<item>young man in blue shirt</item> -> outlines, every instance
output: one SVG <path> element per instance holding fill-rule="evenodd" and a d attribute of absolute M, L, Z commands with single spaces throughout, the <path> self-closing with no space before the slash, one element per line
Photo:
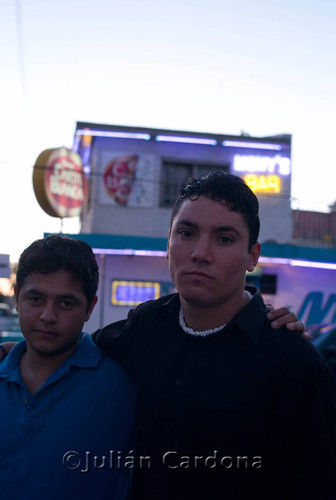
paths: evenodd
<path fill-rule="evenodd" d="M 15 293 L 20 325 L 25 340 L 15 345 L 0 367 L 0 425 L 2 432 L 0 452 L 1 499 L 72 499 L 78 497 L 82 499 L 128 499 L 133 463 L 127 458 L 133 447 L 134 425 L 135 387 L 129 375 L 116 362 L 104 355 L 87 334 L 82 333 L 84 323 L 88 320 L 97 301 L 98 269 L 92 249 L 85 242 L 55 235 L 36 241 L 23 252 L 19 260 Z"/>

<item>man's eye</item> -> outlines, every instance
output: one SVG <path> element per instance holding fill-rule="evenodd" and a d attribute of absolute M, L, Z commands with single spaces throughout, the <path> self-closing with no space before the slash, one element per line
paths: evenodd
<path fill-rule="evenodd" d="M 220 236 L 219 239 L 220 242 L 223 243 L 232 243 L 232 241 L 233 241 L 231 237 L 227 236 Z"/>
<path fill-rule="evenodd" d="M 73 306 L 73 302 L 67 300 L 63 300 L 61 303 L 61 306 L 64 308 L 68 309 L 72 307 Z"/>
<path fill-rule="evenodd" d="M 180 233 L 181 236 L 186 238 L 190 238 L 192 236 L 192 232 L 189 230 L 181 230 Z"/>
<path fill-rule="evenodd" d="M 41 301 L 41 297 L 29 297 L 29 299 L 28 299 L 31 303 L 36 304 L 40 302 Z"/>

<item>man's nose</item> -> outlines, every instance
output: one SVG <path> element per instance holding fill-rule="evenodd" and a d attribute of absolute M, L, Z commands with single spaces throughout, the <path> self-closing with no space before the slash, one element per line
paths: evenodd
<path fill-rule="evenodd" d="M 40 318 L 42 321 L 47 323 L 54 322 L 57 320 L 57 313 L 55 305 L 51 303 L 46 303 L 43 308 L 40 315 Z"/>
<path fill-rule="evenodd" d="M 196 240 L 191 254 L 191 258 L 194 260 L 202 262 L 210 262 L 212 258 L 211 245 L 211 243 L 207 237 L 200 237 Z"/>

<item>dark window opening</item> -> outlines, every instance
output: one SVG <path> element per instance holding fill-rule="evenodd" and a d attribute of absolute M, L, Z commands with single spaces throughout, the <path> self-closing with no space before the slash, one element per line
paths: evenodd
<path fill-rule="evenodd" d="M 160 207 L 172 207 L 177 197 L 180 190 L 190 178 L 199 177 L 208 173 L 211 171 L 220 169 L 229 172 L 229 167 L 221 165 L 205 165 L 199 164 L 168 161 L 163 161 L 162 164 L 160 202 Z"/>

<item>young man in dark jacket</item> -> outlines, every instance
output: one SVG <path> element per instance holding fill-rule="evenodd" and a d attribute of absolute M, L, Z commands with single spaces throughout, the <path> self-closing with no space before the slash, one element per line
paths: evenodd
<path fill-rule="evenodd" d="M 241 178 L 221 172 L 216 172 L 191 182 L 182 191 L 173 208 L 168 245 L 168 258 L 171 276 L 178 293 L 143 304 L 130 313 L 128 320 L 109 325 L 96 333 L 93 338 L 101 348 L 121 362 L 139 383 L 139 398 L 137 419 L 137 453 L 141 466 L 135 469 L 134 498 L 138 500 L 236 500 L 252 498 L 277 500 L 336 499 L 336 426 L 335 391 L 328 368 L 314 347 L 298 333 L 282 329 L 275 331 L 271 329 L 266 308 L 259 291 L 245 286 L 245 272 L 254 270 L 260 254 L 258 200 Z"/>

